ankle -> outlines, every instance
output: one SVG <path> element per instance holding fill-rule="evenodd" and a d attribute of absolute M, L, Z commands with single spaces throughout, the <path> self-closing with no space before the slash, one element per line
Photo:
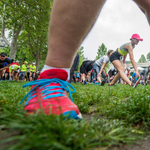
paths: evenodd
<path fill-rule="evenodd" d="M 54 69 L 61 69 L 66 71 L 68 75 L 67 81 L 68 79 L 69 81 L 70 75 L 70 68 L 58 68 L 46 65 L 45 64 L 41 72 L 41 73 L 47 70 Z"/>
<path fill-rule="evenodd" d="M 109 85 L 114 85 L 114 83 L 109 83 Z"/>

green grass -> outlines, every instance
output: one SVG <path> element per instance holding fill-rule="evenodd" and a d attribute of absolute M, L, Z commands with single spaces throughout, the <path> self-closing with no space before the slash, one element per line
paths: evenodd
<path fill-rule="evenodd" d="M 49 116 L 42 114 L 38 115 L 38 114 L 33 115 L 25 116 L 24 108 L 24 104 L 18 104 L 21 100 L 29 91 L 31 87 L 22 88 L 23 82 L 0 82 L 0 149 L 5 150 L 49 150 L 74 150 L 87 149 L 106 148 L 116 145 L 121 146 L 125 144 L 130 144 L 135 142 L 146 137 L 149 132 L 150 128 L 150 85 L 144 86 L 140 85 L 135 89 L 132 88 L 126 85 L 118 85 L 115 87 L 110 87 L 106 84 L 105 86 L 93 85 L 72 84 L 75 88 L 77 92 L 72 95 L 74 101 L 78 106 L 81 112 L 85 117 L 85 118 L 81 120 L 65 119 L 61 116 Z"/>

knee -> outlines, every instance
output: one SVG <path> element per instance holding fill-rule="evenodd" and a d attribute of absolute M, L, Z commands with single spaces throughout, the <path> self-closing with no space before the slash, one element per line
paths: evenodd
<path fill-rule="evenodd" d="M 123 68 L 119 68 L 121 69 L 118 69 L 119 74 L 120 73 L 125 72 L 125 69 Z"/>

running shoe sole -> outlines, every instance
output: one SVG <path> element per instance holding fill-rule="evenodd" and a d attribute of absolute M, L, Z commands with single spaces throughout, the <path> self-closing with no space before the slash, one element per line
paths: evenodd
<path fill-rule="evenodd" d="M 104 79 L 101 84 L 101 86 L 104 86 L 105 82 Z"/>
<path fill-rule="evenodd" d="M 116 88 L 116 85 L 114 84 L 110 85 L 109 83 L 108 86 L 115 86 Z"/>
<path fill-rule="evenodd" d="M 140 77 L 134 85 L 133 88 L 136 88 L 140 81 Z"/>
<path fill-rule="evenodd" d="M 77 113 L 74 111 L 66 111 L 68 112 L 64 112 L 62 115 L 66 118 L 71 119 L 71 118 L 76 119 L 82 119 L 82 116 L 80 112 L 77 116 Z"/>

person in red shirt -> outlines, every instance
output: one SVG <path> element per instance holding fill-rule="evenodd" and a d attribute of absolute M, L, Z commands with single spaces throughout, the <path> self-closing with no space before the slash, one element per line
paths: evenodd
<path fill-rule="evenodd" d="M 11 78 L 11 72 L 9 72 L 9 68 L 7 68 L 5 72 L 5 79 L 7 79 L 7 80 Z M 15 64 L 13 60 L 11 64 L 10 65 L 10 66 L 16 64 L 16 62 Z"/>
<path fill-rule="evenodd" d="M 20 66 L 19 65 L 19 61 L 17 59 L 16 63 L 13 64 L 19 66 L 19 68 L 16 70 L 14 70 L 13 79 L 17 81 L 19 80 L 19 73 Z"/>
<path fill-rule="evenodd" d="M 20 66 L 19 65 L 19 61 L 16 61 L 16 63 L 13 61 L 10 65 L 9 70 L 6 71 L 9 72 L 9 81 L 14 80 L 16 80 L 17 82 L 19 75 L 19 70 Z M 19 67 L 16 67 L 17 66 Z M 16 69 L 15 70 L 15 68 L 16 68 Z"/>

